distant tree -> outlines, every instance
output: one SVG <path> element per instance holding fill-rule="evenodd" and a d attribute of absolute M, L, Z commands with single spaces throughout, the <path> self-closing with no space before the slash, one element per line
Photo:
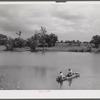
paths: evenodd
<path fill-rule="evenodd" d="M 94 43 L 95 47 L 98 48 L 100 43 L 100 36 L 98 35 L 94 35 L 96 36 L 93 36 L 91 41 L 90 42 L 90 43 Z"/>
<path fill-rule="evenodd" d="M 22 33 L 20 30 L 18 33 L 16 33 L 18 36 L 19 39 Z"/>
<path fill-rule="evenodd" d="M 45 38 L 45 42 L 48 44 L 48 48 L 49 47 L 55 46 L 55 44 L 58 40 L 58 38 L 55 34 L 51 33 L 50 35 L 46 34 Z"/>
<path fill-rule="evenodd" d="M 81 43 L 78 39 L 76 42 L 79 47 L 81 44 Z"/>
<path fill-rule="evenodd" d="M 75 44 L 77 42 L 75 40 L 71 41 L 71 42 Z"/>
<path fill-rule="evenodd" d="M 36 51 L 36 47 L 38 46 L 39 42 L 39 34 L 35 33 L 37 34 L 33 34 L 35 35 L 30 37 L 32 38 L 28 38 L 27 41 L 27 47 L 28 45 L 31 49 L 31 51 Z"/>
<path fill-rule="evenodd" d="M 65 39 L 65 43 L 68 43 L 67 39 L 66 41 Z"/>
<path fill-rule="evenodd" d="M 0 39 L 4 39 L 8 37 L 7 36 L 2 34 L 0 34 Z"/>
<path fill-rule="evenodd" d="M 58 38 L 55 34 L 51 33 L 50 36 L 51 42 L 54 47 L 55 45 L 55 44 L 58 40 Z"/>
<path fill-rule="evenodd" d="M 46 34 L 45 37 L 45 43 L 49 44 L 48 45 L 48 47 L 51 47 L 52 45 L 51 40 L 49 34 Z"/>
<path fill-rule="evenodd" d="M 63 43 L 63 40 L 61 40 L 60 43 Z"/>
<path fill-rule="evenodd" d="M 71 43 L 71 41 L 67 40 L 66 39 L 65 43 Z"/>
<path fill-rule="evenodd" d="M 16 47 L 20 48 L 25 46 L 26 45 L 26 41 L 25 40 L 21 38 L 22 32 L 20 31 L 17 33 L 16 33 L 18 36 L 18 38 L 15 38 L 14 41 L 14 47 Z"/>
<path fill-rule="evenodd" d="M 7 40 L 7 36 L 2 34 L 0 34 L 0 45 L 5 45 L 5 44 Z"/>
<path fill-rule="evenodd" d="M 40 35 L 40 39 L 39 40 L 43 47 L 43 51 L 44 51 L 45 43 L 45 39 L 46 33 L 47 31 L 45 27 L 41 27 L 39 37 Z"/>
<path fill-rule="evenodd" d="M 26 46 L 30 47 L 31 39 L 32 38 L 27 38 L 26 41 Z"/>
<path fill-rule="evenodd" d="M 12 51 L 14 47 L 14 42 L 13 38 L 9 37 L 10 38 L 7 38 L 5 45 L 7 51 L 10 51 L 8 50 Z"/>
<path fill-rule="evenodd" d="M 14 47 L 16 47 L 20 48 L 25 46 L 25 42 L 27 42 L 23 39 L 18 37 L 19 38 L 15 38 L 14 41 Z"/>

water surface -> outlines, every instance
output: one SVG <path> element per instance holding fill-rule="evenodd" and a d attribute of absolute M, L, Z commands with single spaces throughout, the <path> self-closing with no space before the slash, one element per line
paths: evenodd
<path fill-rule="evenodd" d="M 40 52 L 36 53 L 24 52 L 0 52 L 0 88 L 7 89 L 11 89 L 30 90 L 50 90 L 48 89 L 55 90 L 85 90 L 96 89 L 94 90 L 100 89 L 100 54 L 90 53 L 83 53 L 65 52 L 48 52 L 44 53 Z M 73 69 L 74 72 L 76 72 L 80 73 L 80 77 L 76 79 L 73 79 L 70 87 L 68 81 L 66 81 L 64 82 L 62 87 L 56 82 L 56 78 L 60 71 L 64 71 L 62 72 L 67 75 L 68 69 L 69 68 Z"/>

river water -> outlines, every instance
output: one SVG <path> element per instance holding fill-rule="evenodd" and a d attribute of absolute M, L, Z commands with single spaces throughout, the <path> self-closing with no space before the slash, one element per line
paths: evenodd
<path fill-rule="evenodd" d="M 40 52 L 35 53 L 27 52 L 0 52 L 0 88 L 2 89 L 13 90 L 11 89 L 28 90 L 99 90 L 100 88 L 100 54 L 92 53 L 84 53 L 66 52 L 48 52 L 44 53 Z M 59 74 L 60 70 L 61 71 L 65 74 L 67 74 L 69 68 L 71 68 L 74 72 L 78 72 L 80 75 L 80 77 L 72 80 L 72 83 L 70 87 L 68 81 L 63 82 L 62 88 L 56 81 L 56 78 Z"/>

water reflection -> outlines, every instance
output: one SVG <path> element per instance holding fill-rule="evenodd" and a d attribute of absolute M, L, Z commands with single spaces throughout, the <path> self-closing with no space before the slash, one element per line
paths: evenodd
<path fill-rule="evenodd" d="M 72 83 L 72 79 L 69 79 L 68 81 L 69 83 L 69 85 L 70 87 Z"/>
<path fill-rule="evenodd" d="M 4 71 L 7 70 L 5 77 L 3 77 L 3 82 L 8 86 L 7 89 L 13 89 L 13 87 L 17 87 L 21 89 L 60 89 L 69 89 L 67 90 L 76 89 L 100 89 L 100 79 L 99 81 L 100 73 L 100 54 L 97 55 L 89 53 L 74 53 L 64 52 L 60 52 L 50 53 L 52 52 L 44 53 L 33 53 L 25 52 L 18 53 L 14 52 L 14 53 L 9 52 L 7 53 L 3 52 L 5 53 L 0 53 L 0 77 Z M 57 73 L 61 71 L 62 70 L 65 74 L 66 72 L 70 65 L 71 67 L 71 69 L 75 72 L 79 72 L 81 75 L 81 77 L 76 79 L 68 80 L 70 81 L 65 81 L 59 85 L 56 81 Z M 61 88 L 60 87 L 61 85 Z"/>
<path fill-rule="evenodd" d="M 70 80 L 65 80 L 68 82 L 69 86 L 70 87 L 72 83 L 72 80 L 74 79 L 68 79 Z M 60 84 L 60 88 L 62 88 L 63 84 L 65 81 L 61 81 Z"/>
<path fill-rule="evenodd" d="M 35 69 L 35 75 L 37 76 L 38 75 L 42 78 L 46 76 L 46 69 L 48 68 L 44 67 L 41 67 L 43 66 L 39 67 L 37 66 L 33 69 Z"/>

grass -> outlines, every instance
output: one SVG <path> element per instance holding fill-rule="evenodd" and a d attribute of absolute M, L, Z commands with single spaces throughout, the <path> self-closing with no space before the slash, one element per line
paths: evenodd
<path fill-rule="evenodd" d="M 83 45 L 77 46 L 73 45 L 69 45 L 65 43 L 57 43 L 59 44 L 55 44 L 57 45 L 53 47 L 45 47 L 45 51 L 58 52 L 56 51 L 65 52 L 97 52 L 95 53 L 100 52 L 100 48 L 93 48 L 88 45 Z M 20 48 L 15 48 L 14 47 L 13 52 L 21 52 L 30 51 L 32 50 L 28 47 L 24 47 Z M 44 49 L 42 47 L 38 47 L 37 46 L 36 51 L 41 51 Z M 0 51 L 4 51 L 5 50 L 5 46 L 0 46 Z"/>

